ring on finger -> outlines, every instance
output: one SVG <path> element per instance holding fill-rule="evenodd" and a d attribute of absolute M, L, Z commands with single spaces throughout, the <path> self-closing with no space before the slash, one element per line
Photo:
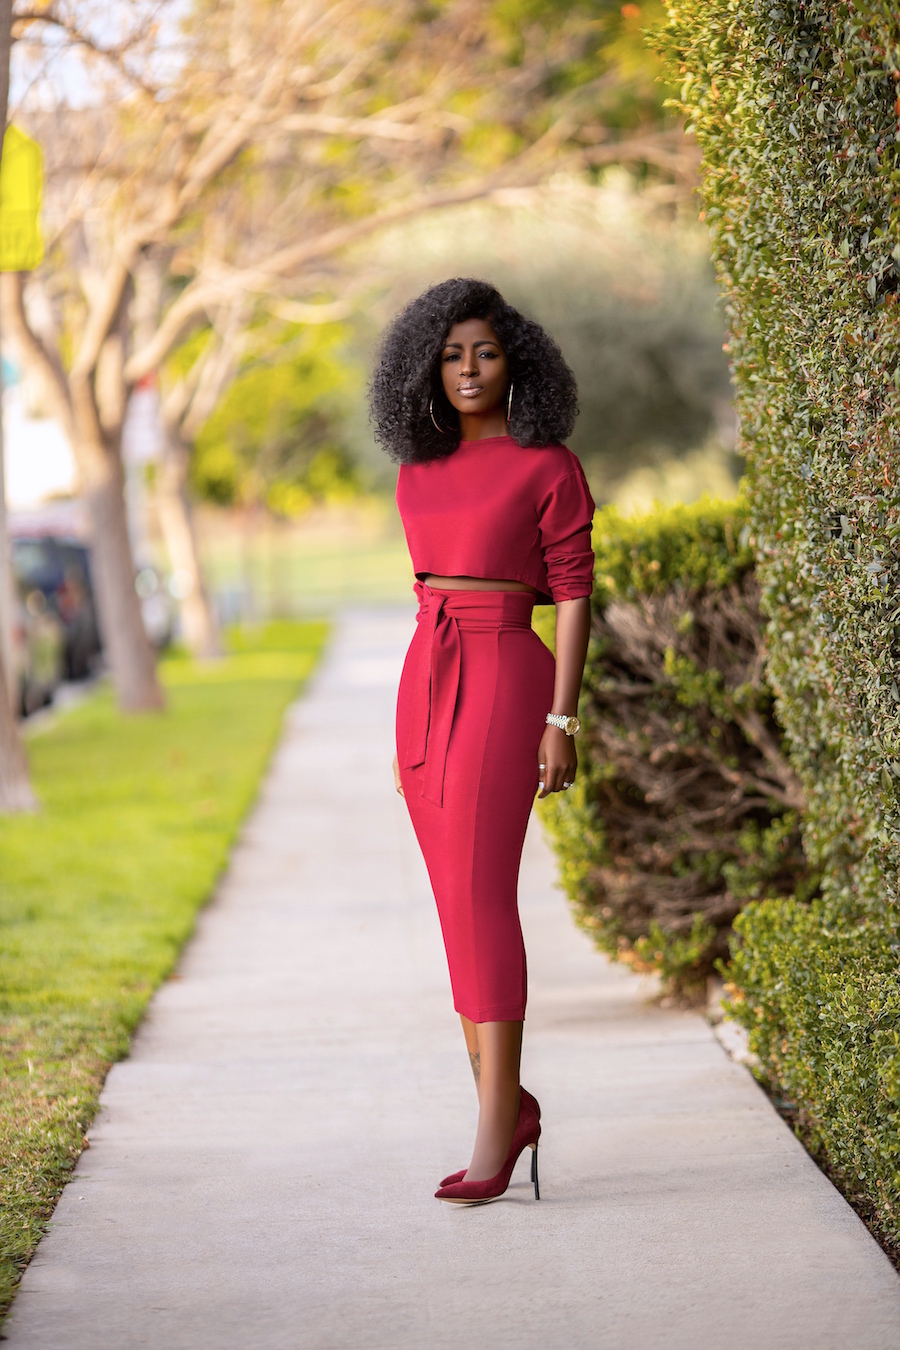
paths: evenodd
<path fill-rule="evenodd" d="M 570 782 L 563 782 L 562 786 L 564 790 L 567 790 L 574 785 Z"/>

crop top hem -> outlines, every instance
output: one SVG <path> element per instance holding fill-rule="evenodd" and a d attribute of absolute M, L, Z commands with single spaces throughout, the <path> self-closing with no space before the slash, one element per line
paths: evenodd
<path fill-rule="evenodd" d="M 534 593 L 535 605 L 545 605 L 554 604 L 564 601 L 584 598 L 591 599 L 592 589 L 584 590 L 579 587 L 570 588 L 578 590 L 579 594 L 562 594 L 552 595 L 542 591 L 526 578 L 519 576 L 508 576 L 501 578 L 489 578 L 493 580 L 513 581 L 528 586 Z M 423 583 L 428 575 L 450 575 L 431 568 L 425 568 L 415 572 L 416 579 Z M 474 573 L 468 573 L 473 579 L 482 580 L 489 579 Z"/>

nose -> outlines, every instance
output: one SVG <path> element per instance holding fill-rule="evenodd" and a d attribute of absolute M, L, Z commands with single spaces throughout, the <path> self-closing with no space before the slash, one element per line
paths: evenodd
<path fill-rule="evenodd" d="M 474 352 L 463 353 L 460 365 L 460 374 L 465 375 L 473 375 L 477 373 L 478 368 Z"/>

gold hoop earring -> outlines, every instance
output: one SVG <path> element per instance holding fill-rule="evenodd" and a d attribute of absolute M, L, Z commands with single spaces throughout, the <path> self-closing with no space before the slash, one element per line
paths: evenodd
<path fill-rule="evenodd" d="M 432 423 L 439 434 L 443 435 L 450 434 L 450 433 L 440 426 L 437 422 L 434 414 L 433 405 L 433 395 L 429 403 L 429 410 Z"/>
<path fill-rule="evenodd" d="M 508 427 L 511 419 L 511 413 L 514 388 L 514 382 L 511 378 L 508 396 L 507 407 L 507 415 L 506 419 Z"/>

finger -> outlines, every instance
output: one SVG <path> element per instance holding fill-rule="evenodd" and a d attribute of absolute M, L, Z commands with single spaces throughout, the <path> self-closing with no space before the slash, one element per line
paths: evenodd
<path fill-rule="evenodd" d="M 545 781 L 546 791 L 551 792 L 566 792 L 573 786 L 575 777 L 575 770 L 572 765 L 559 766 L 547 773 Z"/>

